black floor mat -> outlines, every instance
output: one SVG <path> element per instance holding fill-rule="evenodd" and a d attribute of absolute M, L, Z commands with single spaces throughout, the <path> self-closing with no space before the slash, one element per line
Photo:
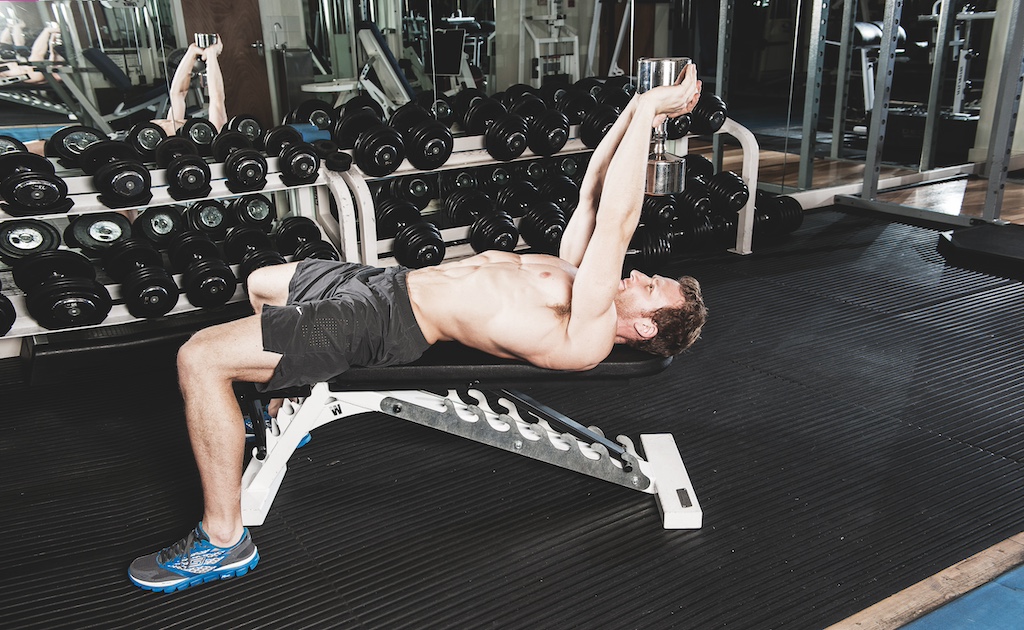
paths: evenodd
<path fill-rule="evenodd" d="M 1023 284 L 947 266 L 935 250 L 937 232 L 834 211 L 809 213 L 803 227 L 787 242 L 746 257 L 732 255 L 679 262 L 678 268 L 701 279 L 712 316 L 701 341 L 663 374 L 618 387 L 545 385 L 526 390 L 532 397 L 608 433 L 673 432 L 706 515 L 700 531 L 664 531 L 652 497 L 384 416 L 370 415 L 326 425 L 294 457 L 267 522 L 253 531 L 263 560 L 248 576 L 169 595 L 141 592 L 124 575 L 130 559 L 171 543 L 191 529 L 201 512 L 198 482 L 181 415 L 170 357 L 158 357 L 150 373 L 112 377 L 103 366 L 62 388 L 24 387 L 12 366 L 0 368 L 0 390 L 6 411 L 0 445 L 4 474 L 0 524 L 8 542 L 0 578 L 0 617 L 18 628 L 92 627 L 103 628 L 822 628 L 1024 529 L 1024 395 Z"/>

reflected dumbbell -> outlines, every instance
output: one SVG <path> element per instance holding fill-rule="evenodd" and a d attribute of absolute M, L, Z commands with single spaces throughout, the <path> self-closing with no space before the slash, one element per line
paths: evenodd
<path fill-rule="evenodd" d="M 7 264 L 12 266 L 22 259 L 26 258 L 38 253 L 57 249 L 61 243 L 61 235 L 59 230 L 49 223 L 38 219 L 14 219 L 0 222 L 0 260 Z"/>
<path fill-rule="evenodd" d="M 189 302 L 196 307 L 209 308 L 224 305 L 233 295 L 237 286 L 237 279 L 227 264 L 218 257 L 217 247 L 207 235 L 196 232 L 182 232 L 172 239 L 168 252 L 172 267 L 177 272 L 183 274 L 182 284 Z"/>
<path fill-rule="evenodd" d="M 333 110 L 331 106 L 324 102 L 317 99 L 308 99 L 289 112 L 285 119 L 288 124 L 309 124 L 321 130 L 330 130 L 333 128 L 334 120 Z"/>
<path fill-rule="evenodd" d="M 144 318 L 160 317 L 174 308 L 179 298 L 179 290 L 170 274 L 163 266 L 162 254 L 151 245 L 137 239 L 129 239 L 118 242 L 107 249 L 103 255 L 104 268 L 110 277 L 121 284 L 121 296 L 129 313 L 135 317 Z"/>
<path fill-rule="evenodd" d="M 204 233 L 214 240 L 220 240 L 224 238 L 228 228 L 233 225 L 233 221 L 222 201 L 215 199 L 194 202 L 185 209 L 185 222 L 189 230 Z"/>
<path fill-rule="evenodd" d="M 131 238 L 132 233 L 131 224 L 124 215 L 113 212 L 100 213 L 83 215 L 71 218 L 68 226 L 64 232 L 64 241 L 67 246 L 80 248 L 88 253 L 97 255 L 117 244 Z"/>
<path fill-rule="evenodd" d="M 252 193 L 230 200 L 227 205 L 227 215 L 231 225 L 245 225 L 257 228 L 265 232 L 269 232 L 277 216 L 276 205 L 265 195 L 258 193 Z"/>
<path fill-rule="evenodd" d="M 270 236 L 261 230 L 247 226 L 236 226 L 229 229 L 224 241 L 224 252 L 228 261 L 235 264 L 239 264 L 239 275 L 244 283 L 252 272 L 260 268 L 285 263 L 284 257 L 274 249 Z"/>
<path fill-rule="evenodd" d="M 510 215 L 496 209 L 493 201 L 483 192 L 472 189 L 464 189 L 452 193 L 442 200 L 442 213 L 448 225 L 457 226 L 470 225 L 470 243 L 475 252 L 491 250 L 512 251 L 518 243 L 519 232 Z"/>
<path fill-rule="evenodd" d="M 400 177 L 396 177 L 391 180 L 387 187 L 390 196 L 405 201 L 411 202 L 420 210 L 424 209 L 429 203 L 431 199 L 436 199 L 439 195 L 438 191 L 437 176 L 430 173 L 424 173 Z"/>
<path fill-rule="evenodd" d="M 426 91 L 419 93 L 416 97 L 416 102 L 421 106 L 430 112 L 433 118 L 443 125 L 450 128 L 456 121 L 453 102 L 445 94 L 432 91 Z"/>
<path fill-rule="evenodd" d="M 513 181 L 514 177 L 514 169 L 509 165 L 498 164 L 498 165 L 483 167 L 476 169 L 475 177 L 478 185 L 482 191 L 493 197 L 502 189 Z"/>
<path fill-rule="evenodd" d="M 155 161 L 155 151 L 157 146 L 167 137 L 166 133 L 162 127 L 152 122 L 142 122 L 134 125 L 129 131 L 124 140 L 125 143 L 130 146 L 138 153 L 142 160 L 149 162 Z"/>
<path fill-rule="evenodd" d="M 24 216 L 36 214 L 50 214 L 67 212 L 75 202 L 68 198 L 68 191 L 66 183 L 56 175 L 52 162 L 44 157 L 29 153 L 14 152 L 0 155 L 0 195 L 6 202 L 5 211 L 14 216 Z"/>
<path fill-rule="evenodd" d="M 429 111 L 415 102 L 410 102 L 398 108 L 389 120 L 389 124 L 401 134 L 406 150 L 406 157 L 415 168 L 423 170 L 433 170 L 443 165 L 451 155 L 455 143 L 452 134 L 447 126 L 436 121 Z"/>
<path fill-rule="evenodd" d="M 169 195 L 176 200 L 192 199 L 208 195 L 212 189 L 210 185 L 211 175 L 209 166 L 199 154 L 199 149 L 192 141 L 184 137 L 169 137 L 158 144 L 155 150 L 155 161 L 158 167 L 165 169 L 167 188 Z"/>
<path fill-rule="evenodd" d="M 205 156 L 211 155 L 213 142 L 218 133 L 218 129 L 208 119 L 202 118 L 189 118 L 177 131 L 178 136 L 189 139 L 198 148 L 200 155 Z"/>
<path fill-rule="evenodd" d="M 582 124 L 586 115 L 597 106 L 597 102 L 594 96 L 588 91 L 583 91 L 575 89 L 570 89 L 565 94 L 556 104 L 556 108 L 564 114 L 568 119 L 571 125 L 575 125 Z"/>
<path fill-rule="evenodd" d="M 263 131 L 263 127 L 259 120 L 248 114 L 240 114 L 231 117 L 221 131 L 229 130 L 239 132 L 248 137 L 254 148 L 258 149 L 262 148 Z"/>
<path fill-rule="evenodd" d="M 443 238 L 438 227 L 423 218 L 416 206 L 409 202 L 391 198 L 380 200 L 375 209 L 377 235 L 379 239 L 394 238 L 392 253 L 399 264 L 412 268 L 421 268 L 439 264 L 445 256 L 446 248 Z"/>
<path fill-rule="evenodd" d="M 27 310 L 40 326 L 49 329 L 57 329 L 98 324 L 106 318 L 112 306 L 112 300 L 105 286 L 96 281 L 95 269 L 87 258 L 69 250 L 53 250 L 41 252 L 18 261 L 14 268 L 14 281 L 25 292 Z"/>
<path fill-rule="evenodd" d="M 0 155 L 8 153 L 27 152 L 28 150 L 25 144 L 16 138 L 6 135 L 0 135 Z"/>
<path fill-rule="evenodd" d="M 211 144 L 211 154 L 215 160 L 224 164 L 225 184 L 230 191 L 238 193 L 260 190 L 265 187 L 268 169 L 267 160 L 260 152 L 253 148 L 251 139 L 245 134 L 239 131 L 225 130 L 218 134 Z"/>
<path fill-rule="evenodd" d="M 133 235 L 142 238 L 158 248 L 163 249 L 167 248 L 175 236 L 183 232 L 184 222 L 180 210 L 173 206 L 154 206 L 147 209 L 136 218 L 132 224 Z"/>
<path fill-rule="evenodd" d="M 586 173 L 591 153 L 572 153 L 551 158 L 549 165 L 549 172 L 554 173 L 561 173 L 579 185 Z"/>
<path fill-rule="evenodd" d="M 120 208 L 146 205 L 152 198 L 150 172 L 141 162 L 141 157 L 130 145 L 116 141 L 106 140 L 92 144 L 79 155 L 79 164 L 85 174 L 92 175 L 95 188 L 99 191 L 99 200 L 110 208 Z"/>
<path fill-rule="evenodd" d="M 0 336 L 6 335 L 11 329 L 16 321 L 17 317 L 16 309 L 8 297 L 0 292 Z"/>
<path fill-rule="evenodd" d="M 308 258 L 330 260 L 340 260 L 340 255 L 330 243 L 322 239 L 320 230 L 315 221 L 307 217 L 299 216 L 291 216 L 283 219 L 279 224 L 275 232 L 275 241 L 280 252 L 292 256 L 293 260 L 303 260 Z"/>
<path fill-rule="evenodd" d="M 302 134 L 296 129 L 289 125 L 280 125 L 265 132 L 262 142 L 263 149 L 268 157 L 278 157 L 286 147 L 292 144 L 303 142 Z"/>
<path fill-rule="evenodd" d="M 79 125 L 73 125 L 62 128 L 49 137 L 44 144 L 44 156 L 57 158 L 60 164 L 68 168 L 77 168 L 79 155 L 90 145 L 109 138 L 100 130 L 92 127 Z"/>

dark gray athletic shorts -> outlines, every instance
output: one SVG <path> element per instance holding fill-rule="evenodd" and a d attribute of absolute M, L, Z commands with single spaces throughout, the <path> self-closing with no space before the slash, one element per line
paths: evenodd
<path fill-rule="evenodd" d="M 377 367 L 413 362 L 429 347 L 415 319 L 406 284 L 407 267 L 380 268 L 327 260 L 307 259 L 299 263 L 289 285 L 287 306 L 264 306 L 261 319 L 264 350 L 283 355 L 270 381 L 258 389 L 265 391 L 326 381 L 344 372 L 351 366 Z"/>

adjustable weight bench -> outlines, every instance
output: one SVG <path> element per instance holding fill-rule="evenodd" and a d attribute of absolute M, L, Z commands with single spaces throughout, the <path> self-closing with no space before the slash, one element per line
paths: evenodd
<path fill-rule="evenodd" d="M 558 381 L 624 380 L 662 372 L 672 361 L 617 345 L 609 357 L 594 369 L 583 372 L 552 371 L 519 362 L 501 359 L 456 343 L 440 343 L 431 347 L 420 359 L 411 364 L 381 368 L 353 368 L 333 380 L 305 388 L 259 393 L 253 383 L 236 383 L 235 392 L 242 410 L 252 418 L 256 442 L 253 455 L 242 476 L 242 513 L 244 525 L 262 525 L 284 477 L 288 460 L 306 433 L 332 421 L 368 412 L 380 412 L 657 496 L 665 529 L 696 529 L 702 526 L 702 512 L 671 433 L 640 435 L 645 457 L 640 456 L 629 438 L 622 436 L 610 441 L 597 427 L 586 427 L 520 393 L 506 389 L 483 389 L 518 384 Z M 265 402 L 271 398 L 300 398 L 299 403 L 286 403 L 268 428 L 262 419 Z M 421 388 L 455 388 L 442 395 Z"/>

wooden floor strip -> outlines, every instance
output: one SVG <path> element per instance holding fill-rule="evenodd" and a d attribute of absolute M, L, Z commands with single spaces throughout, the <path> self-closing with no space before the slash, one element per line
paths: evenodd
<path fill-rule="evenodd" d="M 1024 533 L 1020 533 L 962 561 L 832 626 L 827 630 L 889 630 L 898 628 L 991 581 L 1010 570 L 1024 563 Z"/>

